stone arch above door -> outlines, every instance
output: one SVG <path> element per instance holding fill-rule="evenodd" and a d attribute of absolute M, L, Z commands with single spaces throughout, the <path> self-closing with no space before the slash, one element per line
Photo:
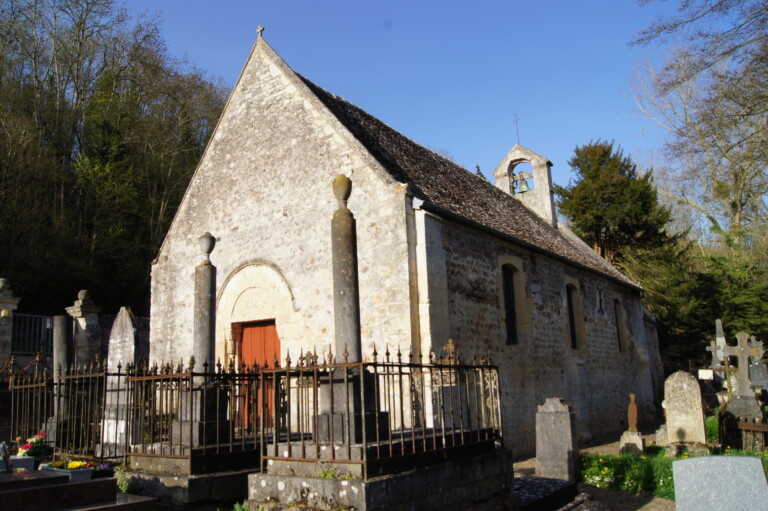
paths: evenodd
<path fill-rule="evenodd" d="M 229 362 L 234 352 L 233 325 L 262 321 L 274 320 L 280 337 L 285 340 L 292 339 L 294 328 L 295 302 L 291 287 L 281 271 L 274 265 L 265 261 L 253 261 L 240 266 L 229 275 L 223 284 L 217 298 L 216 315 L 216 359 Z"/>

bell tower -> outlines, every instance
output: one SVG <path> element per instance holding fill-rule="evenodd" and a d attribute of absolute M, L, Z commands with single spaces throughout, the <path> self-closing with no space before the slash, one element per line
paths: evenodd
<path fill-rule="evenodd" d="M 495 186 L 499 188 L 524 204 L 553 227 L 557 230 L 557 218 L 552 187 L 551 169 L 552 163 L 547 159 L 520 145 L 516 144 L 503 159 L 493 172 L 495 179 Z M 529 163 L 531 172 L 517 167 L 522 163 Z"/>

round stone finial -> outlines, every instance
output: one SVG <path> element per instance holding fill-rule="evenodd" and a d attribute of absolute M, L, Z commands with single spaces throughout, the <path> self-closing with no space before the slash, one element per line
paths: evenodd
<path fill-rule="evenodd" d="M 5 278 L 0 278 L 0 291 L 2 291 L 10 289 L 10 283 L 9 279 Z"/>
<path fill-rule="evenodd" d="M 209 257 L 213 250 L 215 246 L 216 241 L 214 237 L 208 232 L 199 237 L 198 243 L 198 247 L 199 253 L 203 256 L 205 260 L 209 260 Z"/>
<path fill-rule="evenodd" d="M 90 294 L 89 290 L 87 290 L 83 289 L 78 292 L 78 300 L 83 301 L 91 300 L 90 299 Z"/>
<path fill-rule="evenodd" d="M 345 202 L 347 201 L 351 193 L 352 183 L 350 179 L 347 176 L 340 174 L 333 180 L 333 191 L 335 196 L 338 201 Z"/>

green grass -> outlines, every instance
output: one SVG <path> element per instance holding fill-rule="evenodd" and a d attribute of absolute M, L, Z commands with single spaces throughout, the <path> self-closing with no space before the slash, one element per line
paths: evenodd
<path fill-rule="evenodd" d="M 597 487 L 624 491 L 636 494 L 640 493 L 653 494 L 659 497 L 674 500 L 674 484 L 672 472 L 672 465 L 673 459 L 665 457 L 664 449 L 655 446 L 649 446 L 645 451 L 644 455 L 626 454 L 616 456 L 584 454 L 581 459 L 581 479 L 584 483 Z M 757 453 L 749 451 L 739 451 L 728 448 L 720 452 L 716 452 L 712 455 L 739 455 L 756 456 L 762 459 L 764 468 L 768 474 L 768 453 Z M 683 454 L 682 458 L 688 458 L 687 454 Z"/>

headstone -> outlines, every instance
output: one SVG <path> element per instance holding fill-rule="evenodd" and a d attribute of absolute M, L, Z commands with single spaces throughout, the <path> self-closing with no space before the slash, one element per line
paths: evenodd
<path fill-rule="evenodd" d="M 748 368 L 750 358 L 760 360 L 764 352 L 762 342 L 756 341 L 754 337 L 743 331 L 736 335 L 738 342 L 737 346 L 726 346 L 721 350 L 725 356 L 734 356 L 738 358 L 738 364 L 736 378 L 737 382 L 733 397 L 726 408 L 737 417 L 745 417 L 751 419 L 762 419 L 762 412 L 750 385 Z"/>
<path fill-rule="evenodd" d="M 765 364 L 759 362 L 750 364 L 750 379 L 751 385 L 755 387 L 759 387 L 764 389 L 768 388 L 768 370 Z"/>
<path fill-rule="evenodd" d="M 701 394 L 698 382 L 691 374 L 683 371 L 677 371 L 667 378 L 664 387 L 664 392 L 667 423 L 667 435 L 670 446 L 667 450 L 669 455 L 679 455 L 684 450 L 691 452 L 698 452 L 706 449 L 706 441 Z"/>
<path fill-rule="evenodd" d="M 752 511 L 766 508 L 768 501 L 768 485 L 761 461 L 758 457 L 744 456 L 704 456 L 677 460 L 672 463 L 675 492 L 675 504 L 677 511 L 693 511 L 723 509 L 731 511 Z"/>
<path fill-rule="evenodd" d="M 721 320 L 717 318 L 716 323 L 716 337 L 715 341 L 712 341 L 710 346 L 705 349 L 711 352 L 712 356 L 711 369 L 718 370 L 723 368 L 723 361 L 724 355 L 721 349 L 726 346 L 726 340 Z"/>
<path fill-rule="evenodd" d="M 129 307 L 121 307 L 113 323 L 109 340 L 107 362 L 108 372 L 104 416 L 101 433 L 101 442 L 98 447 L 99 454 L 105 457 L 122 456 L 126 445 L 128 429 L 125 382 L 127 366 L 138 362 L 138 345 L 136 340 L 133 314 Z M 133 430 L 139 431 L 136 426 Z"/>
<path fill-rule="evenodd" d="M 561 398 L 548 398 L 538 409 L 536 417 L 536 476 L 572 481 L 576 480 L 579 453 L 575 428 L 575 420 L 572 408 Z"/>
<path fill-rule="evenodd" d="M 635 400 L 635 394 L 630 394 L 630 402 L 628 408 L 628 430 L 624 432 L 620 440 L 619 449 L 622 454 L 627 453 L 642 454 L 644 447 L 644 442 L 641 434 L 637 428 L 637 419 L 638 409 Z"/>
<path fill-rule="evenodd" d="M 665 447 L 669 445 L 669 442 L 667 432 L 667 424 L 663 424 L 655 431 L 655 444 L 661 447 Z"/>

